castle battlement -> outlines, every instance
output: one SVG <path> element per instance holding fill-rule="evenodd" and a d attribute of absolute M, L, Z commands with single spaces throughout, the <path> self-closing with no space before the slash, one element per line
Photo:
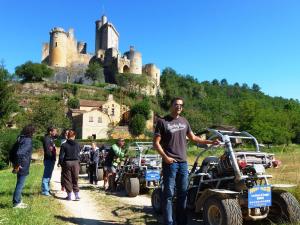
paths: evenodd
<path fill-rule="evenodd" d="M 122 55 L 118 48 L 119 46 L 119 33 L 113 24 L 108 21 L 107 17 L 103 15 L 100 20 L 95 21 L 95 51 L 94 55 L 87 54 L 87 44 L 84 42 L 77 42 L 75 38 L 74 31 L 71 27 L 67 33 L 62 27 L 54 27 L 50 32 L 50 43 L 43 43 L 42 54 L 42 62 L 54 67 L 68 67 L 75 64 L 88 66 L 91 61 L 98 61 L 103 65 L 105 73 L 105 78 L 106 82 L 115 82 L 115 77 L 116 73 L 122 74 L 123 73 L 141 74 L 143 73 L 148 75 L 153 82 L 147 91 L 151 95 L 156 94 L 159 88 L 160 82 L 160 71 L 155 64 L 147 64 L 143 66 L 142 61 L 142 54 L 138 51 L 135 50 L 133 46 L 130 46 L 129 50 Z"/>

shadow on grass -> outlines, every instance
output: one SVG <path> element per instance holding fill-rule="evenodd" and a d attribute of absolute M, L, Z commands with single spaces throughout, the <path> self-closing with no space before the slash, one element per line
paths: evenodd
<path fill-rule="evenodd" d="M 32 193 L 28 193 L 27 191 L 29 191 L 25 189 L 25 190 L 22 191 L 22 196 L 25 197 L 23 196 L 30 197 L 39 195 L 39 193 L 34 193 L 36 192 Z M 11 198 L 13 197 L 14 189 L 9 191 L 0 192 L 0 197 L 3 196 L 11 196 Z"/>
<path fill-rule="evenodd" d="M 12 208 L 12 204 L 6 203 L 0 203 L 0 209 L 8 208 Z"/>
<path fill-rule="evenodd" d="M 113 221 L 101 220 L 90 219 L 74 217 L 69 217 L 59 216 L 57 215 L 54 217 L 62 221 L 71 223 L 75 224 L 86 225 L 108 225 L 112 224 L 117 225 L 119 224 L 120 225 L 124 223 L 117 223 Z"/>

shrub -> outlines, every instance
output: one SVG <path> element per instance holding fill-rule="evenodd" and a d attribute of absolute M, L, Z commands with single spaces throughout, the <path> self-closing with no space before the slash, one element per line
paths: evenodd
<path fill-rule="evenodd" d="M 67 103 L 69 108 L 75 109 L 79 108 L 80 104 L 79 100 L 76 98 L 71 98 L 67 101 L 69 102 Z"/>
<path fill-rule="evenodd" d="M 9 151 L 12 147 L 15 142 L 17 137 L 19 134 L 19 130 L 13 129 L 5 129 L 0 132 L 0 169 L 2 169 L 9 165 L 9 161 L 8 157 L 9 155 Z"/>
<path fill-rule="evenodd" d="M 45 78 L 48 78 L 54 75 L 54 71 L 50 68 L 49 69 L 46 65 L 38 63 L 34 63 L 30 61 L 27 62 L 17 67 L 16 67 L 15 71 L 16 75 L 20 77 L 24 82 L 33 81 L 42 81 L 44 77 Z"/>
<path fill-rule="evenodd" d="M 132 135 L 137 136 L 143 133 L 145 129 L 146 125 L 146 120 L 144 116 L 140 114 L 136 114 L 131 120 L 129 124 L 129 128 Z"/>
<path fill-rule="evenodd" d="M 131 110 L 130 111 L 131 116 L 133 117 L 138 114 L 142 115 L 146 120 L 150 118 L 150 106 L 149 101 L 144 101 L 146 100 L 142 101 L 132 106 Z"/>

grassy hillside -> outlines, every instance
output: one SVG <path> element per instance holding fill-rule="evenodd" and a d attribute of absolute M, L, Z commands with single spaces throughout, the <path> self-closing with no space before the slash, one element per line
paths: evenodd
<path fill-rule="evenodd" d="M 0 173 L 0 224 L 11 225 L 51 225 L 59 224 L 63 223 L 54 216 L 61 216 L 66 215 L 60 204 L 52 197 L 45 197 L 40 195 L 40 189 L 41 181 L 43 170 L 43 166 L 40 164 L 31 165 L 30 174 L 27 178 L 23 193 L 23 201 L 29 205 L 29 208 L 23 209 L 12 209 L 12 197 L 14 189 L 16 182 L 16 176 L 10 172 L 12 170 L 1 170 Z"/>

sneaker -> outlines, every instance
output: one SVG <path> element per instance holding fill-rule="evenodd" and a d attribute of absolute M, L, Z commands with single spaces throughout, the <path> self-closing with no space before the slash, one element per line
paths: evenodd
<path fill-rule="evenodd" d="M 47 196 L 51 196 L 49 192 L 42 192 L 42 195 Z"/>
<path fill-rule="evenodd" d="M 75 201 L 79 201 L 80 199 L 78 192 L 75 192 Z"/>
<path fill-rule="evenodd" d="M 18 203 L 14 204 L 13 208 L 26 208 L 29 206 L 25 203 L 21 202 L 22 203 Z"/>
<path fill-rule="evenodd" d="M 71 193 L 67 193 L 67 198 L 66 196 L 65 200 L 69 201 L 73 200 L 71 198 Z"/>
<path fill-rule="evenodd" d="M 71 197 L 68 196 L 64 198 L 65 200 L 70 201 L 72 200 Z"/>

